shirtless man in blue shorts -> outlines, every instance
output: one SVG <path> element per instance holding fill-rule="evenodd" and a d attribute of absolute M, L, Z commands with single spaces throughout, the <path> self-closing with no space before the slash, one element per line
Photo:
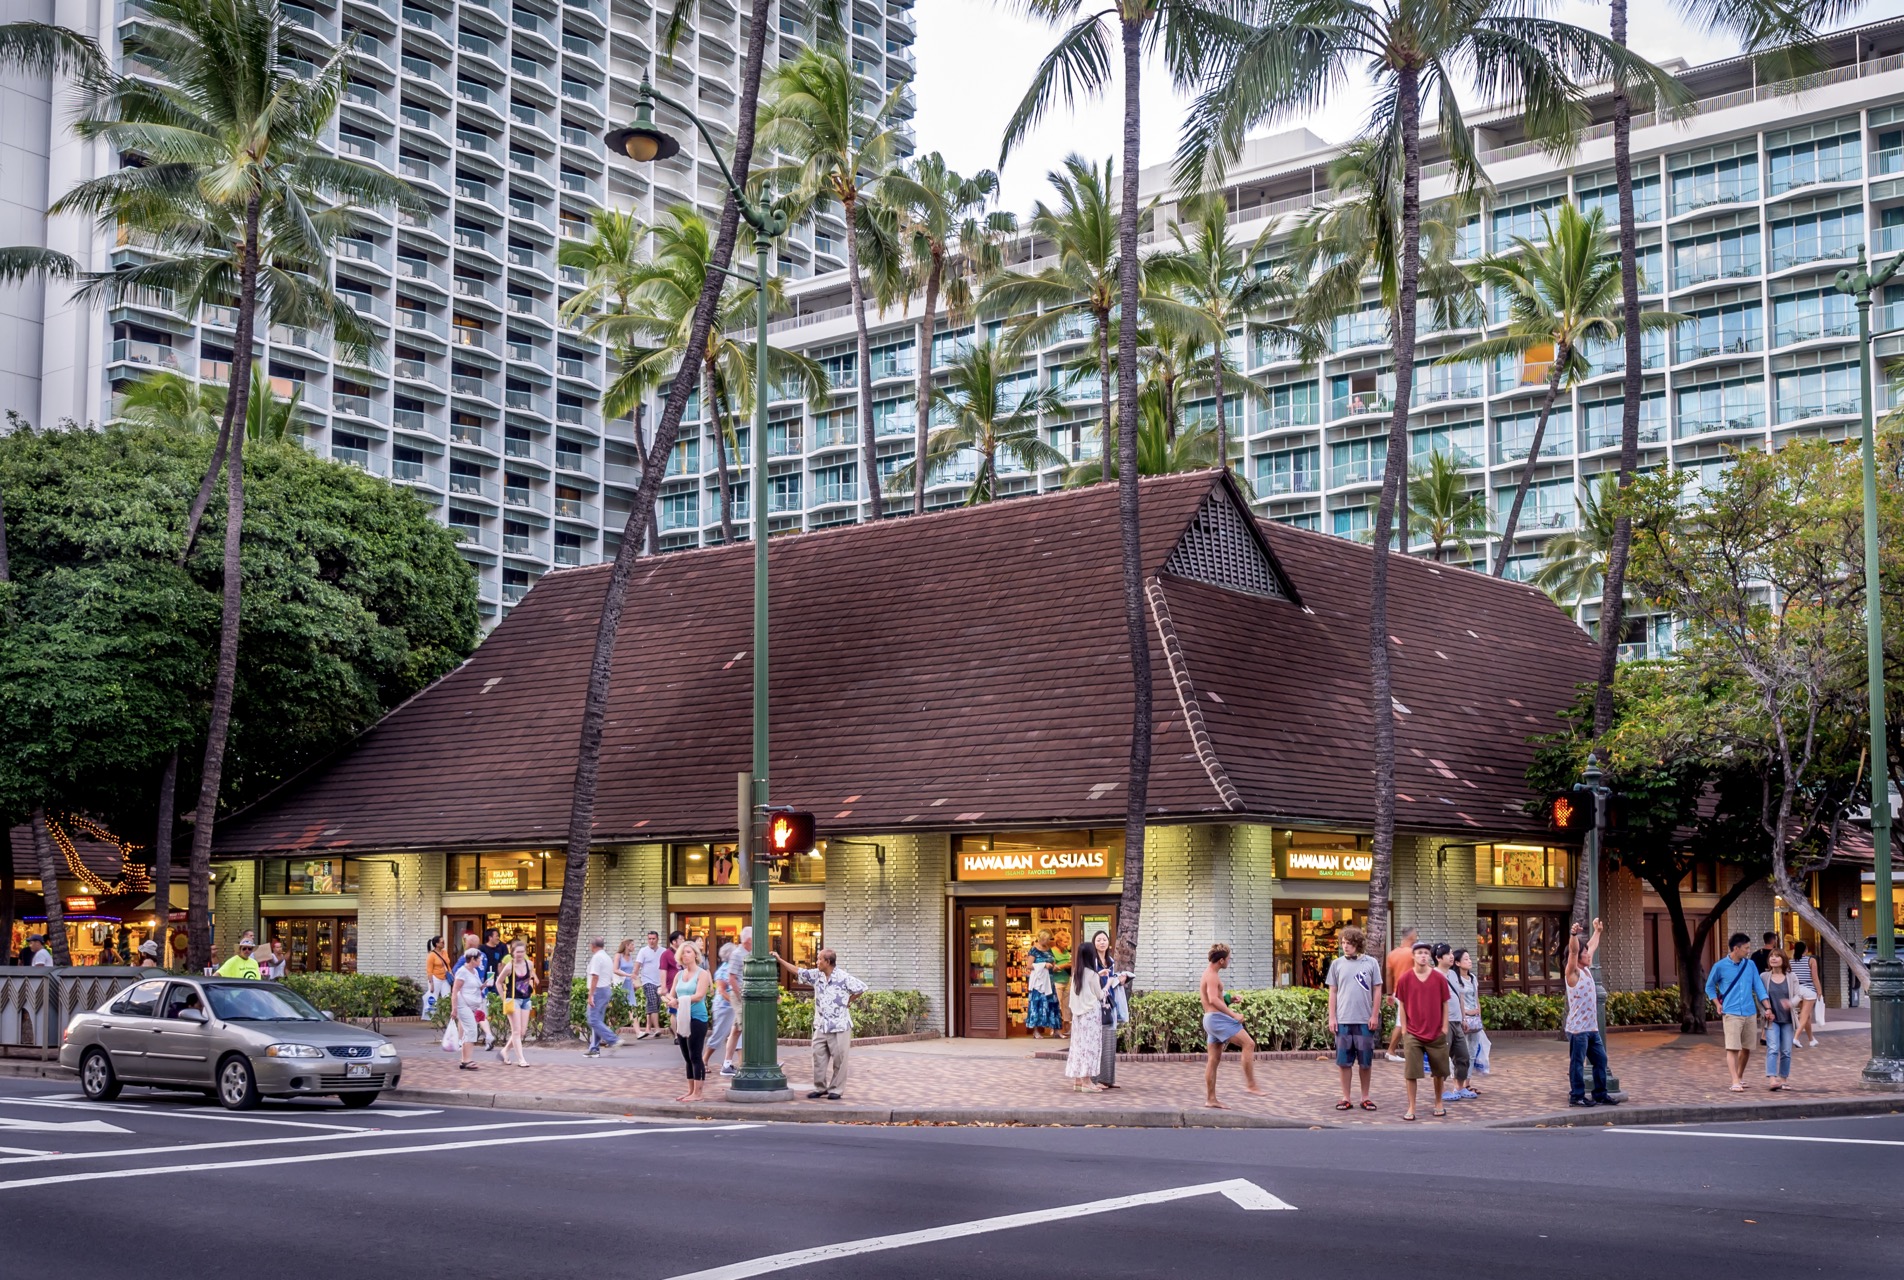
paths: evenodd
<path fill-rule="evenodd" d="M 1246 1093 L 1259 1096 L 1265 1093 L 1256 1084 L 1253 1060 L 1255 1045 L 1242 1023 L 1230 1010 L 1228 993 L 1224 990 L 1222 975 L 1230 961 L 1230 950 L 1226 944 L 1219 943 L 1212 946 L 1208 954 L 1209 963 L 1201 980 L 1199 989 L 1203 1010 L 1203 1023 L 1208 1050 L 1206 1069 L 1206 1108 L 1227 1109 L 1216 1097 L 1216 1082 L 1219 1065 L 1226 1045 L 1235 1044 L 1241 1048 Z"/>

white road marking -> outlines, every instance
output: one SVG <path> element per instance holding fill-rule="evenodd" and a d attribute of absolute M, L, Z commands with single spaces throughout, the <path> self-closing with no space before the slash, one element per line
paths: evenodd
<path fill-rule="evenodd" d="M 335 1131 L 356 1131 L 360 1126 L 286 1119 L 198 1107 L 148 1106 L 71 1101 L 59 1096 L 31 1099 L 0 1097 L 0 1107 L 15 1106 L 28 1106 L 148 1116 L 173 1117 Z"/>
<path fill-rule="evenodd" d="M 12 1131 L 23 1130 L 41 1132 L 82 1133 L 126 1133 L 131 1131 L 101 1120 L 64 1122 L 18 1119 L 0 1116 L 0 1131 Z"/>
<path fill-rule="evenodd" d="M 581 1133 L 540 1134 L 427 1145 L 394 1146 L 367 1150 L 327 1152 L 295 1156 L 270 1156 L 259 1159 L 86 1172 L 0 1182 L 0 1191 L 83 1182 L 135 1178 L 170 1174 L 266 1167 L 279 1168 L 287 1165 L 426 1153 L 435 1153 L 559 1141 L 574 1141 L 665 1133 L 698 1133 L 757 1128 L 756 1122 L 734 1124 L 653 1128 L 630 1125 L 613 1129 Z"/>
<path fill-rule="evenodd" d="M 1799 1135 L 1781 1135 L 1769 1134 L 1614 1126 L 1605 1131 L 1615 1133 L 1646 1133 L 1663 1136 L 1734 1139 L 1852 1145 L 1873 1145 L 1891 1147 L 1904 1147 L 1904 1140 L 1890 1140 Z"/>
<path fill-rule="evenodd" d="M 962 1237 L 1069 1220 L 1079 1216 L 1114 1212 L 1125 1208 L 1219 1194 L 1248 1210 L 1292 1210 L 1296 1208 L 1247 1180 L 1233 1179 L 1032 1211 L 847 1242 L 759 1258 L 678 1276 L 673 1280 L 737 1280 L 825 1261 Z"/>
<path fill-rule="evenodd" d="M 0 1166 L 8 1165 L 151 1155 L 185 1152 L 314 1143 L 365 1137 L 399 1137 L 487 1131 L 534 1127 L 614 1124 L 625 1123 L 617 1117 L 604 1117 L 600 1119 L 580 1120 L 526 1121 L 441 1127 L 429 1129 L 384 1129 L 368 1128 L 346 1132 L 275 1138 L 263 1138 L 125 1149 L 111 1148 L 81 1152 L 46 1152 L 0 1148 L 0 1152 L 18 1152 L 13 1158 L 0 1159 Z"/>
<path fill-rule="evenodd" d="M 410 1118 L 442 1114 L 441 1109 L 420 1109 L 416 1110 L 384 1108 L 374 1108 L 374 1114 L 378 1116 Z"/>
<path fill-rule="evenodd" d="M 23 1148 L 0 1147 L 0 1154 L 28 1157 L 46 1156 L 52 1153 Z"/>

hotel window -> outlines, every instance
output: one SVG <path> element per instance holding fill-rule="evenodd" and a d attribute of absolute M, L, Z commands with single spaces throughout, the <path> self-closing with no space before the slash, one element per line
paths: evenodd
<path fill-rule="evenodd" d="M 517 852 L 451 855 L 446 861 L 446 890 L 458 892 L 518 892 L 560 889 L 564 881 L 566 865 L 563 853 L 548 851 Z"/>
<path fill-rule="evenodd" d="M 350 894 L 358 892 L 358 864 L 355 859 L 332 857 L 276 860 L 262 862 L 260 892 L 266 894 L 299 895 L 325 895 Z"/>
<path fill-rule="evenodd" d="M 675 887 L 745 887 L 748 883 L 736 846 L 731 843 L 678 844 L 670 847 L 669 884 Z M 770 884 L 821 885 L 825 883 L 826 841 L 811 852 L 768 865 Z"/>
<path fill-rule="evenodd" d="M 1485 844 L 1476 846 L 1476 885 L 1483 886 L 1527 888 L 1566 888 L 1571 852 L 1565 848 L 1528 844 Z"/>

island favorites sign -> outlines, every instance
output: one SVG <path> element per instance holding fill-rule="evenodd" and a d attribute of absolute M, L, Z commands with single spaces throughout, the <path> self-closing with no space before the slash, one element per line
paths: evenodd
<path fill-rule="evenodd" d="M 1032 851 L 962 851 L 956 855 L 956 876 L 961 881 L 1017 880 L 1055 878 L 1107 878 L 1112 875 L 1109 849 L 1100 848 Z"/>

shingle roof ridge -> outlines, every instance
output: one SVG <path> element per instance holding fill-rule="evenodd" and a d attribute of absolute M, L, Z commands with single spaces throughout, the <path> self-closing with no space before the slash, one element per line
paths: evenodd
<path fill-rule="evenodd" d="M 1549 600 L 1545 592 L 1531 584 L 1504 578 L 1466 566 L 1427 560 L 1416 555 L 1396 554 L 1390 564 L 1408 564 L 1414 566 L 1403 572 L 1459 573 L 1477 581 L 1492 584 L 1491 589 L 1510 589 L 1522 594 Z M 1369 555 L 1372 563 L 1373 545 L 1259 516 L 1255 516 L 1257 525 L 1276 534 L 1317 540 L 1319 545 L 1347 548 Z"/>

